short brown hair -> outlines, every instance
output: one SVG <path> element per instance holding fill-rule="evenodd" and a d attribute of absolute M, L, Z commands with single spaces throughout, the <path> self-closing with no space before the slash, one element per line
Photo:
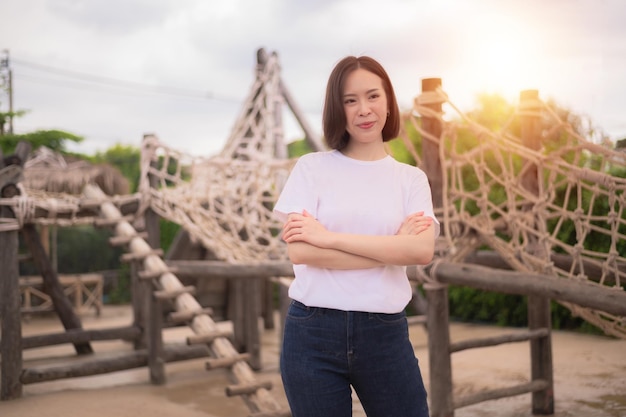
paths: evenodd
<path fill-rule="evenodd" d="M 330 75 L 327 86 L 322 122 L 325 140 L 330 149 L 341 150 L 347 146 L 349 139 L 349 135 L 346 129 L 347 122 L 343 102 L 344 87 L 347 76 L 355 70 L 360 68 L 375 74 L 381 78 L 387 101 L 389 114 L 382 131 L 383 141 L 388 141 L 397 137 L 399 133 L 400 121 L 399 109 L 391 81 L 387 73 L 380 63 L 368 56 L 347 56 L 337 63 Z"/>

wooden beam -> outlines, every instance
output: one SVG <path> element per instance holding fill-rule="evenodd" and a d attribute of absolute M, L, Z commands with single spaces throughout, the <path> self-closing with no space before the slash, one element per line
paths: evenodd
<path fill-rule="evenodd" d="M 459 399 L 454 402 L 454 408 L 460 408 L 487 401 L 529 393 L 542 391 L 550 387 L 550 383 L 545 380 L 536 380 L 528 383 L 499 389 L 489 390 L 466 396 Z"/>
<path fill-rule="evenodd" d="M 292 263 L 287 261 L 281 261 L 251 262 L 243 264 L 235 264 L 223 261 L 193 260 L 166 260 L 166 264 L 171 267 L 180 275 L 200 277 L 216 277 L 239 278 L 268 278 L 282 276 L 294 276 L 293 267 Z"/>
<path fill-rule="evenodd" d="M 502 335 L 478 339 L 472 339 L 454 343 L 450 345 L 450 351 L 451 353 L 469 349 L 484 347 L 495 346 L 500 344 L 527 341 L 529 340 L 547 336 L 550 334 L 550 329 L 544 328 L 541 329 L 526 331 L 518 333 Z"/>
<path fill-rule="evenodd" d="M 442 262 L 436 266 L 436 278 L 439 282 L 456 285 L 461 285 L 488 291 L 524 295 L 538 295 L 547 297 L 551 299 L 574 303 L 579 306 L 605 312 L 619 316 L 626 316 L 626 291 L 613 287 L 605 287 L 589 282 L 556 277 L 549 275 L 531 274 L 523 272 L 500 270 L 469 264 Z"/>
<path fill-rule="evenodd" d="M 43 279 L 43 284 L 44 292 L 50 296 L 56 312 L 63 325 L 66 330 L 75 329 L 82 329 L 82 323 L 74 310 L 71 302 L 66 295 L 56 273 L 53 269 L 41 243 L 41 241 L 34 224 L 25 224 L 22 228 L 22 234 L 31 254 L 33 255 L 33 260 Z M 91 345 L 87 342 L 78 342 L 73 344 L 77 354 L 89 354 L 94 353 Z"/>
<path fill-rule="evenodd" d="M 148 366 L 148 351 L 144 349 L 102 358 L 94 358 L 90 360 L 50 366 L 35 367 L 24 369 L 21 378 L 22 384 L 27 384 L 51 381 L 62 379 L 103 374 L 108 373 L 143 367 Z M 164 346 L 164 359 L 166 363 L 201 358 L 210 356 L 210 352 L 206 345 L 202 345 L 188 346 L 183 344 L 172 344 Z"/>
<path fill-rule="evenodd" d="M 132 326 L 120 327 L 104 329 L 91 329 L 87 330 L 79 329 L 74 329 L 59 333 L 53 333 L 37 335 L 25 337 L 22 340 L 23 349 L 37 348 L 47 346 L 57 345 L 67 343 L 84 343 L 92 341 L 115 340 L 119 339 L 126 340 L 132 340 L 139 336 L 142 332 L 140 328 Z"/>
<path fill-rule="evenodd" d="M 551 253 L 550 260 L 556 267 L 564 271 L 571 271 L 570 273 L 576 275 L 583 273 L 590 281 L 599 282 L 604 279 L 603 284 L 609 286 L 615 284 L 615 280 L 614 275 L 603 277 L 602 267 L 598 264 L 601 262 L 584 259 L 579 263 L 573 256 L 567 254 Z M 497 269 L 512 270 L 512 268 L 497 251 L 481 250 L 472 253 L 463 259 L 465 263 L 486 266 Z M 626 263 L 621 262 L 617 262 L 618 271 L 623 274 L 626 274 Z"/>

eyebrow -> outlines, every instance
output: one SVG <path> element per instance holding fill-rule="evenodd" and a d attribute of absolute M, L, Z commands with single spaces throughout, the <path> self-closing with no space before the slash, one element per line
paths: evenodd
<path fill-rule="evenodd" d="M 381 89 L 379 88 L 373 88 L 366 91 L 366 94 L 368 94 L 379 91 Z M 343 95 L 345 96 L 343 97 L 351 96 L 355 96 L 358 94 L 356 93 L 348 93 Z"/>

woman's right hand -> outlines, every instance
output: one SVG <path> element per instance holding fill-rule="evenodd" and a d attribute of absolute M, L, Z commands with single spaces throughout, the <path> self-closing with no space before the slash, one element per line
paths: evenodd
<path fill-rule="evenodd" d="M 406 217 L 399 229 L 396 233 L 396 235 L 417 235 L 422 232 L 428 229 L 434 220 L 428 216 L 424 216 L 424 212 L 417 212 L 413 213 Z"/>
<path fill-rule="evenodd" d="M 289 214 L 288 218 L 283 227 L 282 236 L 283 240 L 287 243 L 301 242 L 305 242 L 321 248 L 327 247 L 327 240 L 329 233 L 323 225 L 312 215 L 305 210 L 301 213 L 303 214 L 293 213 Z"/>

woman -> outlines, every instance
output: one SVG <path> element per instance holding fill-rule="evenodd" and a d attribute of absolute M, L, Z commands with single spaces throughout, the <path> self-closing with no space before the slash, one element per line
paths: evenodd
<path fill-rule="evenodd" d="M 432 260 L 439 225 L 433 213 L 430 188 L 425 174 L 418 168 L 398 162 L 386 153 L 384 143 L 398 136 L 400 116 L 393 88 L 385 69 L 371 57 L 349 57 L 343 58 L 335 67 L 328 81 L 323 116 L 324 137 L 331 151 L 311 153 L 299 158 L 274 208 L 275 213 L 284 222 L 283 239 L 288 245 L 288 254 L 294 266 L 295 279 L 288 292 L 292 300 L 286 319 L 281 360 L 281 374 L 293 417 L 347 417 L 352 415 L 351 388 L 355 390 L 368 417 L 428 417 L 426 394 L 418 363 L 408 336 L 408 328 L 404 310 L 413 295 L 406 274 L 406 265 L 426 264 Z"/>

